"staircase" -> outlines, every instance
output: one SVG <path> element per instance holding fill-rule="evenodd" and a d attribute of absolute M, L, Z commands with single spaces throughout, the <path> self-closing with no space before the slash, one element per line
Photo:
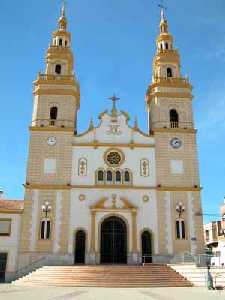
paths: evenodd
<path fill-rule="evenodd" d="M 45 266 L 15 281 L 14 284 L 18 285 L 41 286 L 82 287 L 113 287 L 117 288 L 122 287 L 133 287 L 137 288 L 150 287 L 190 287 L 191 283 L 171 268 L 166 265 L 156 264 L 150 264 L 152 265 L 140 266 L 129 266 L 125 265 L 109 266 L 104 265 L 96 266 Z"/>
<path fill-rule="evenodd" d="M 196 265 L 192 264 L 175 264 L 169 266 L 172 268 L 182 276 L 184 277 L 194 285 L 194 286 L 199 287 L 205 287 L 206 285 L 206 280 L 207 268 L 205 267 L 197 267 Z M 225 268 L 215 267 L 211 267 L 210 271 L 212 275 L 214 284 L 214 286 L 216 281 L 216 286 L 225 286 Z"/>

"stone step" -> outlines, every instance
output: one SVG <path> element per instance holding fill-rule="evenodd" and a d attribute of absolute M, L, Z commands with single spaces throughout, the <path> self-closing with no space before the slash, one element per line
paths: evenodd
<path fill-rule="evenodd" d="M 190 287 L 191 283 L 171 268 L 165 265 L 159 264 L 160 265 L 154 264 L 153 265 L 141 266 L 99 266 L 45 266 L 14 282 L 17 285 L 61 286 L 100 287 L 177 287 L 175 286 L 184 287 Z"/>

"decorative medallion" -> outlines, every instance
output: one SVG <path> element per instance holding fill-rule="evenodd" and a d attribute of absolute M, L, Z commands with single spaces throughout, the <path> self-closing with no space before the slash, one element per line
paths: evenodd
<path fill-rule="evenodd" d="M 144 195 L 143 198 L 143 202 L 148 202 L 149 200 L 149 196 L 148 195 Z"/>
<path fill-rule="evenodd" d="M 78 175 L 81 176 L 87 176 L 87 159 L 85 158 L 80 158 L 78 162 Z"/>
<path fill-rule="evenodd" d="M 105 162 L 108 166 L 115 167 L 119 166 L 124 162 L 125 158 L 124 154 L 119 150 L 117 149 L 110 149 L 104 154 L 104 158 Z"/>
<path fill-rule="evenodd" d="M 79 200 L 82 201 L 83 201 L 87 198 L 86 197 L 84 194 L 80 194 L 79 196 Z"/>
<path fill-rule="evenodd" d="M 171 138 L 170 145 L 175 149 L 179 149 L 182 145 L 182 141 L 178 138 L 173 138 L 172 140 Z"/>
<path fill-rule="evenodd" d="M 56 143 L 56 137 L 52 136 L 50 137 L 48 137 L 47 140 L 47 144 L 50 146 L 54 146 Z"/>
<path fill-rule="evenodd" d="M 149 160 L 147 159 L 142 159 L 140 163 L 140 170 L 141 176 L 147 177 L 148 175 L 149 177 Z"/>

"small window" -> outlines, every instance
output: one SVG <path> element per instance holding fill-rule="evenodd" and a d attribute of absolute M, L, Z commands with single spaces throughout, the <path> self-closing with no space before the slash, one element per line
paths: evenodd
<path fill-rule="evenodd" d="M 129 183 L 131 179 L 130 176 L 131 178 L 129 171 L 126 170 L 124 173 L 124 181 L 125 183 Z"/>
<path fill-rule="evenodd" d="M 100 182 L 104 182 L 104 171 L 103 170 L 99 170 L 97 174 L 97 181 Z"/>
<path fill-rule="evenodd" d="M 118 169 L 116 172 L 116 178 L 115 179 L 116 183 L 121 183 L 121 178 L 122 180 L 121 175 L 121 173 Z"/>
<path fill-rule="evenodd" d="M 55 73 L 57 74 L 61 74 L 61 65 L 59 64 L 58 63 L 55 67 Z"/>
<path fill-rule="evenodd" d="M 49 219 L 45 219 L 41 221 L 41 225 L 40 236 L 41 239 L 50 239 L 51 229 L 51 223 Z"/>
<path fill-rule="evenodd" d="M 170 110 L 170 120 L 171 128 L 178 128 L 179 126 L 179 116 L 176 110 L 175 109 L 171 109 L 173 110 Z"/>
<path fill-rule="evenodd" d="M 65 47 L 67 47 L 68 43 L 67 39 L 65 42 Z"/>
<path fill-rule="evenodd" d="M 168 50 L 168 43 L 166 41 L 165 45 L 165 49 Z"/>
<path fill-rule="evenodd" d="M 112 171 L 108 170 L 106 174 L 106 178 L 107 182 L 112 182 L 113 178 L 112 173 Z"/>
<path fill-rule="evenodd" d="M 167 77 L 173 77 L 172 70 L 172 68 L 167 68 Z"/>
<path fill-rule="evenodd" d="M 1 219 L 0 222 L 0 236 L 10 236 L 11 232 L 11 219 Z"/>
<path fill-rule="evenodd" d="M 62 46 L 63 42 L 61 38 L 59 40 L 59 46 Z"/>
<path fill-rule="evenodd" d="M 177 239 L 185 239 L 185 224 L 184 220 L 176 220 L 176 235 Z"/>
<path fill-rule="evenodd" d="M 51 107 L 50 110 L 50 119 L 52 120 L 56 120 L 57 119 L 58 109 L 57 107 Z"/>

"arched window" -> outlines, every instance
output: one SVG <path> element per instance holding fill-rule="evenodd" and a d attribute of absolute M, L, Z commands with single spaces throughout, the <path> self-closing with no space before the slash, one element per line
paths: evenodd
<path fill-rule="evenodd" d="M 57 107 L 51 107 L 50 110 L 50 119 L 52 120 L 56 120 L 57 119 L 58 109 Z"/>
<path fill-rule="evenodd" d="M 173 77 L 172 68 L 168 67 L 170 68 L 167 68 L 167 77 Z"/>
<path fill-rule="evenodd" d="M 58 63 L 55 67 L 55 73 L 57 74 L 61 74 L 61 65 L 59 64 Z"/>
<path fill-rule="evenodd" d="M 59 46 L 62 46 L 63 42 L 61 38 L 59 40 Z"/>
<path fill-rule="evenodd" d="M 170 112 L 170 122 L 171 128 L 178 128 L 179 126 L 179 116 L 176 110 L 175 109 L 171 109 Z"/>
<path fill-rule="evenodd" d="M 126 183 L 126 184 L 131 182 L 131 176 L 129 171 L 127 169 L 124 173 L 124 183 Z"/>
<path fill-rule="evenodd" d="M 43 239 L 50 239 L 51 231 L 51 223 L 49 219 L 43 219 L 42 221 L 41 219 L 40 230 L 40 238 Z"/>
<path fill-rule="evenodd" d="M 111 170 L 108 170 L 106 174 L 106 179 L 107 183 L 112 183 L 113 179 L 112 172 Z"/>
<path fill-rule="evenodd" d="M 160 49 L 163 50 L 163 44 L 161 42 L 160 47 Z"/>
<path fill-rule="evenodd" d="M 121 171 L 117 170 L 115 176 L 115 181 L 118 185 L 119 182 L 120 184 L 122 179 L 121 172 Z"/>
<path fill-rule="evenodd" d="M 168 43 L 166 41 L 165 45 L 165 49 L 168 50 Z"/>
<path fill-rule="evenodd" d="M 184 220 L 180 219 L 176 220 L 176 238 L 179 239 L 185 239 L 186 236 L 185 231 L 185 224 Z"/>
<path fill-rule="evenodd" d="M 98 170 L 97 175 L 97 181 L 100 182 L 104 182 L 104 171 L 102 170 Z"/>
<path fill-rule="evenodd" d="M 67 47 L 68 43 L 67 39 L 65 42 L 65 47 Z"/>

